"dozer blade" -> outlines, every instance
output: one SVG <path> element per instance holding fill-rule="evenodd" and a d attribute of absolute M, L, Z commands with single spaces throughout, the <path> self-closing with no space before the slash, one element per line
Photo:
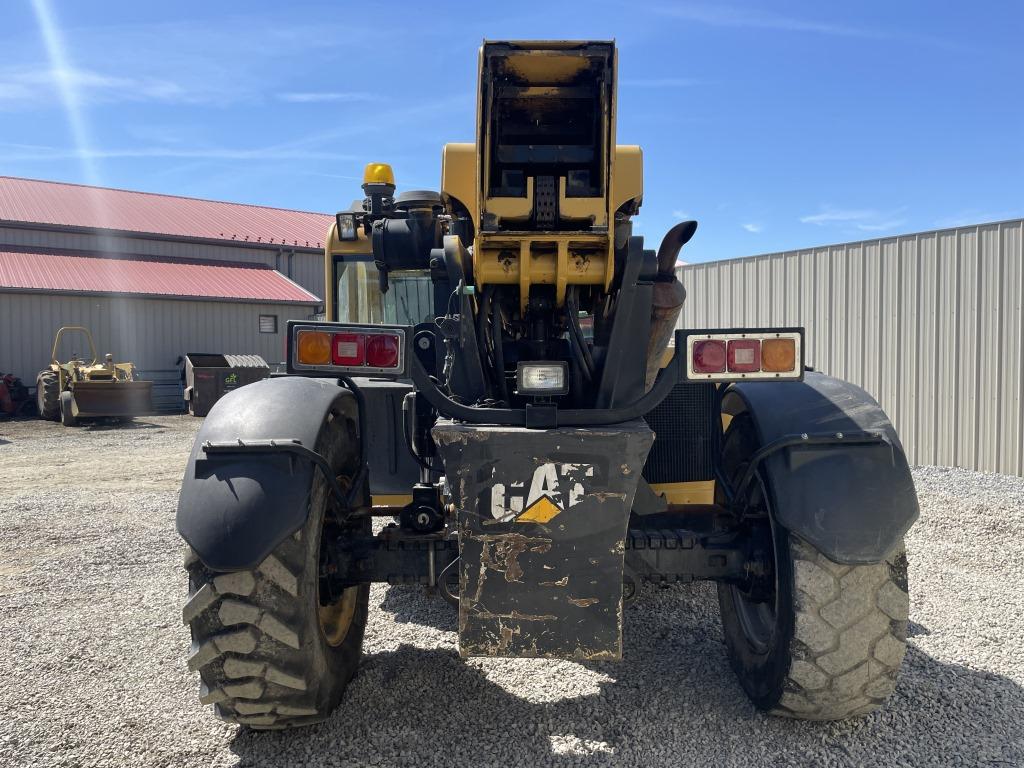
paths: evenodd
<path fill-rule="evenodd" d="M 71 385 L 74 404 L 73 412 L 75 416 L 84 418 L 130 416 L 146 415 L 152 413 L 152 381 L 135 381 L 133 382 L 76 382 Z"/>

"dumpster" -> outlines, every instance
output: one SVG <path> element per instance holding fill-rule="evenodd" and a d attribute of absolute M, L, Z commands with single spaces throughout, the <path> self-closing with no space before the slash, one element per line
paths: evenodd
<path fill-rule="evenodd" d="M 194 416 L 206 416 L 215 402 L 228 392 L 250 383 L 270 377 L 270 367 L 264 359 L 257 355 L 238 355 L 203 353 L 188 353 L 185 357 L 185 381 L 184 398 L 188 405 L 189 413 Z"/>

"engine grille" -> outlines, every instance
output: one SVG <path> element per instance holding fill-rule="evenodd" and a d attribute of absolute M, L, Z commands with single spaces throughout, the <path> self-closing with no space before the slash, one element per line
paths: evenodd
<path fill-rule="evenodd" d="M 649 454 L 642 475 L 650 483 L 688 482 L 713 479 L 714 456 L 718 450 L 721 422 L 716 406 L 716 386 L 710 383 L 681 383 L 676 385 L 666 398 L 644 418 L 656 435 L 656 440 Z"/>

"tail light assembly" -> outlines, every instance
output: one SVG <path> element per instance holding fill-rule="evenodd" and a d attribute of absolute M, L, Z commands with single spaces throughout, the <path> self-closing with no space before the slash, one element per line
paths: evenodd
<path fill-rule="evenodd" d="M 289 373 L 316 375 L 369 375 L 395 377 L 407 376 L 406 349 L 409 329 L 404 326 L 375 325 L 360 326 L 343 323 L 317 323 L 292 321 L 288 324 L 287 347 L 287 369 Z"/>
<path fill-rule="evenodd" d="M 791 380 L 802 380 L 804 372 L 804 332 L 802 328 L 722 329 L 685 331 L 686 379 L 692 381 Z"/>

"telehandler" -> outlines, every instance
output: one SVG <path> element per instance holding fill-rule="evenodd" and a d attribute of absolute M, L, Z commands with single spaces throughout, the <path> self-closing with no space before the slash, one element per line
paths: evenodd
<path fill-rule="evenodd" d="M 609 42 L 485 42 L 480 50 L 476 140 L 443 147 L 440 191 L 397 191 L 389 165 L 367 165 L 362 198 L 336 215 L 326 246 L 327 322 L 291 321 L 287 329 L 288 374 L 233 391 L 217 403 L 200 429 L 187 465 L 177 515 L 191 588 L 182 615 L 194 638 L 187 665 L 202 677 L 201 700 L 225 720 L 264 730 L 323 721 L 338 705 L 359 664 L 371 582 L 425 585 L 457 605 L 460 655 L 614 661 L 623 655 L 623 607 L 645 584 L 716 581 L 727 650 L 740 684 L 757 707 L 779 715 L 824 720 L 858 716 L 879 707 L 893 690 L 905 650 L 908 601 L 904 535 L 919 514 L 915 490 L 900 440 L 879 405 L 863 389 L 809 369 L 802 327 L 675 329 L 686 292 L 673 271 L 681 248 L 695 234 L 696 222 L 678 223 L 653 251 L 631 229 L 643 199 L 641 148 L 616 143 L 616 50 Z"/>

